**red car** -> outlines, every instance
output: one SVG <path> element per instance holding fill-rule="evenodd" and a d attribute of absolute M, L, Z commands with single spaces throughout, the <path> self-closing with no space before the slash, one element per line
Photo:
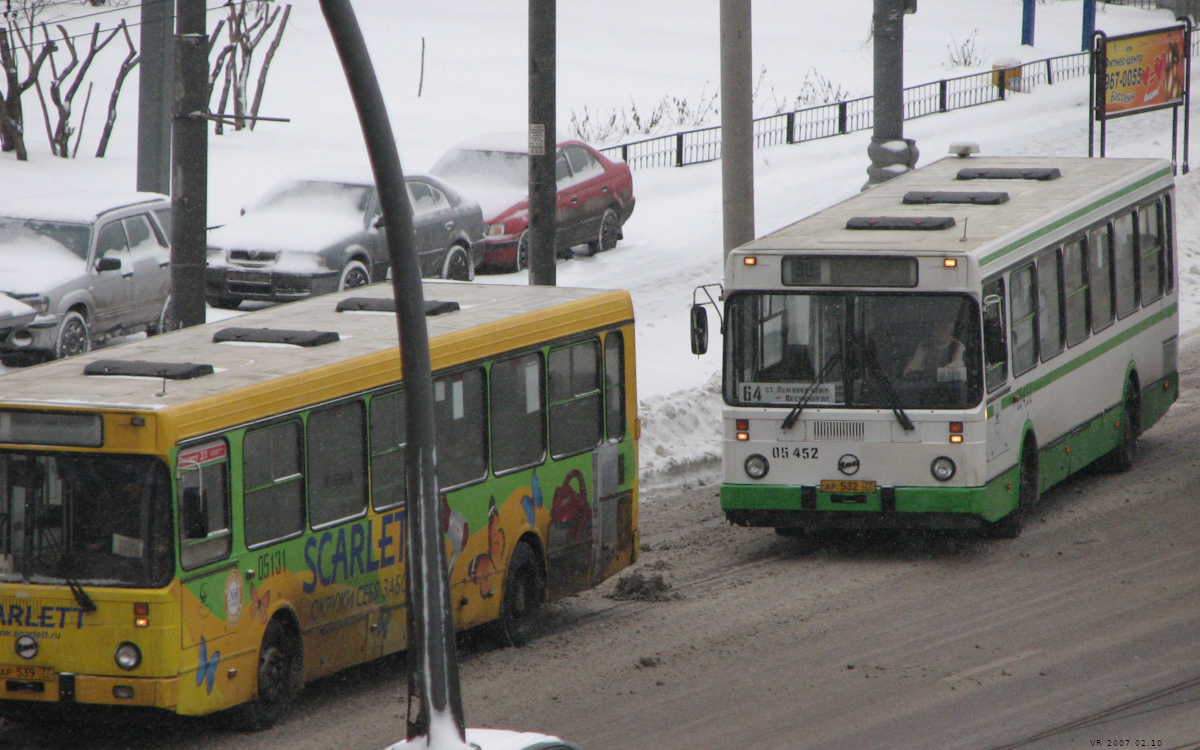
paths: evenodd
<path fill-rule="evenodd" d="M 529 242 L 528 157 L 527 137 L 522 133 L 480 136 L 460 143 L 448 151 L 430 170 L 432 174 L 459 187 L 482 205 L 485 226 L 485 253 L 481 265 L 515 272 L 527 267 Z M 586 245 L 588 255 L 613 248 L 622 236 L 622 226 L 634 210 L 631 169 L 624 163 L 611 160 L 583 142 L 565 139 L 557 145 L 556 251 L 565 256 L 572 247 Z"/>

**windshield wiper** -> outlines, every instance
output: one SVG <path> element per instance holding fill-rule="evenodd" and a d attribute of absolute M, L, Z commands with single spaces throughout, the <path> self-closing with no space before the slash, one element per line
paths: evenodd
<path fill-rule="evenodd" d="M 815 391 L 824 381 L 827 374 L 832 367 L 840 358 L 840 352 L 835 352 L 825 363 L 813 382 L 802 395 L 797 404 L 784 419 L 781 427 L 785 430 L 792 429 Z"/>
<path fill-rule="evenodd" d="M 42 529 L 39 524 L 37 531 L 41 536 L 43 540 L 49 541 L 49 546 L 57 557 L 57 566 L 77 603 L 86 612 L 95 612 L 98 608 L 94 602 L 74 577 L 68 574 L 67 567 L 67 551 L 64 545 L 59 543 L 52 532 Z"/>
<path fill-rule="evenodd" d="M 873 351 L 869 347 L 861 346 L 857 348 L 862 361 L 866 364 L 868 372 L 875 377 L 888 404 L 899 423 L 906 432 L 912 431 L 916 428 L 903 409 L 900 398 L 878 362 Z"/>

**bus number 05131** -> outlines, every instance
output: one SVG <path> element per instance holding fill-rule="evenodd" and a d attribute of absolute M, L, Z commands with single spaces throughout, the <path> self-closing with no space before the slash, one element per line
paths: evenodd
<path fill-rule="evenodd" d="M 815 447 L 804 447 L 776 446 L 772 448 L 772 458 L 780 459 L 793 458 L 809 460 L 813 460 L 818 458 L 818 449 Z"/>

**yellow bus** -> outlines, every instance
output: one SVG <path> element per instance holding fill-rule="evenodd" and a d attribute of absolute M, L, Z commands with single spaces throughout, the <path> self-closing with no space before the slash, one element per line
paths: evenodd
<path fill-rule="evenodd" d="M 151 707 L 193 716 L 238 707 L 235 717 L 251 728 L 274 724 L 306 681 L 406 647 L 404 398 L 390 285 L 378 285 L 277 307 L 0 376 L 0 716 L 35 716 L 66 704 Z M 523 643 L 542 603 L 593 586 L 637 558 L 637 433 L 633 309 L 627 292 L 426 282 L 425 291 L 434 379 L 438 472 L 454 617 L 459 629 L 488 624 L 509 644 Z"/>

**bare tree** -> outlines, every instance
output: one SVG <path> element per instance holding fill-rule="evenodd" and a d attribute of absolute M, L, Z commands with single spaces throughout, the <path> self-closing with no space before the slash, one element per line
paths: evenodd
<path fill-rule="evenodd" d="M 48 43 L 42 46 L 36 58 L 31 58 L 26 67 L 26 76 L 23 81 L 20 76 L 18 60 L 13 47 L 13 38 L 8 29 L 0 28 L 0 67 L 4 72 L 6 88 L 4 95 L 0 102 L 0 151 L 15 152 L 17 160 L 26 161 L 28 157 L 24 136 L 24 116 L 21 98 L 24 92 L 33 86 L 38 80 L 42 66 L 54 48 L 53 44 Z M 18 39 L 18 46 L 23 46 L 22 40 Z"/>
<path fill-rule="evenodd" d="M 107 146 L 117 115 L 117 103 L 121 89 L 127 76 L 140 63 L 140 55 L 135 47 L 124 20 L 122 20 L 118 27 L 123 33 L 128 47 L 128 52 L 119 69 L 109 101 L 107 119 L 97 148 L 96 157 L 101 158 L 105 156 Z"/>
<path fill-rule="evenodd" d="M 89 45 L 87 53 L 81 62 L 76 51 L 74 41 L 62 25 L 57 25 L 64 45 L 70 53 L 70 62 L 60 71 L 53 56 L 50 59 L 52 78 L 50 85 L 50 98 L 58 113 L 58 121 L 51 138 L 51 150 L 54 155 L 66 158 L 70 157 L 69 143 L 76 130 L 71 122 L 72 102 L 97 53 L 105 47 L 120 32 L 121 27 L 114 28 L 101 42 L 99 38 L 100 24 L 95 23 L 89 39 Z M 43 24 L 42 29 L 47 44 L 51 43 L 48 31 Z"/>
<path fill-rule="evenodd" d="M 228 10 L 227 43 L 221 48 L 210 75 L 210 98 L 223 65 L 225 81 L 218 102 L 218 116 L 223 118 L 228 104 L 232 102 L 234 130 L 246 128 L 246 120 L 250 119 L 252 129 L 263 93 L 270 64 L 279 45 L 290 14 L 291 5 L 272 9 L 270 0 L 230 0 L 225 4 Z M 282 20 L 259 68 L 257 86 L 252 102 L 249 98 L 249 85 L 255 51 L 269 30 L 279 21 L 282 12 Z M 223 132 L 223 119 L 218 119 L 215 128 L 217 135 Z M 210 52 L 215 47 L 216 33 L 210 39 Z"/>

